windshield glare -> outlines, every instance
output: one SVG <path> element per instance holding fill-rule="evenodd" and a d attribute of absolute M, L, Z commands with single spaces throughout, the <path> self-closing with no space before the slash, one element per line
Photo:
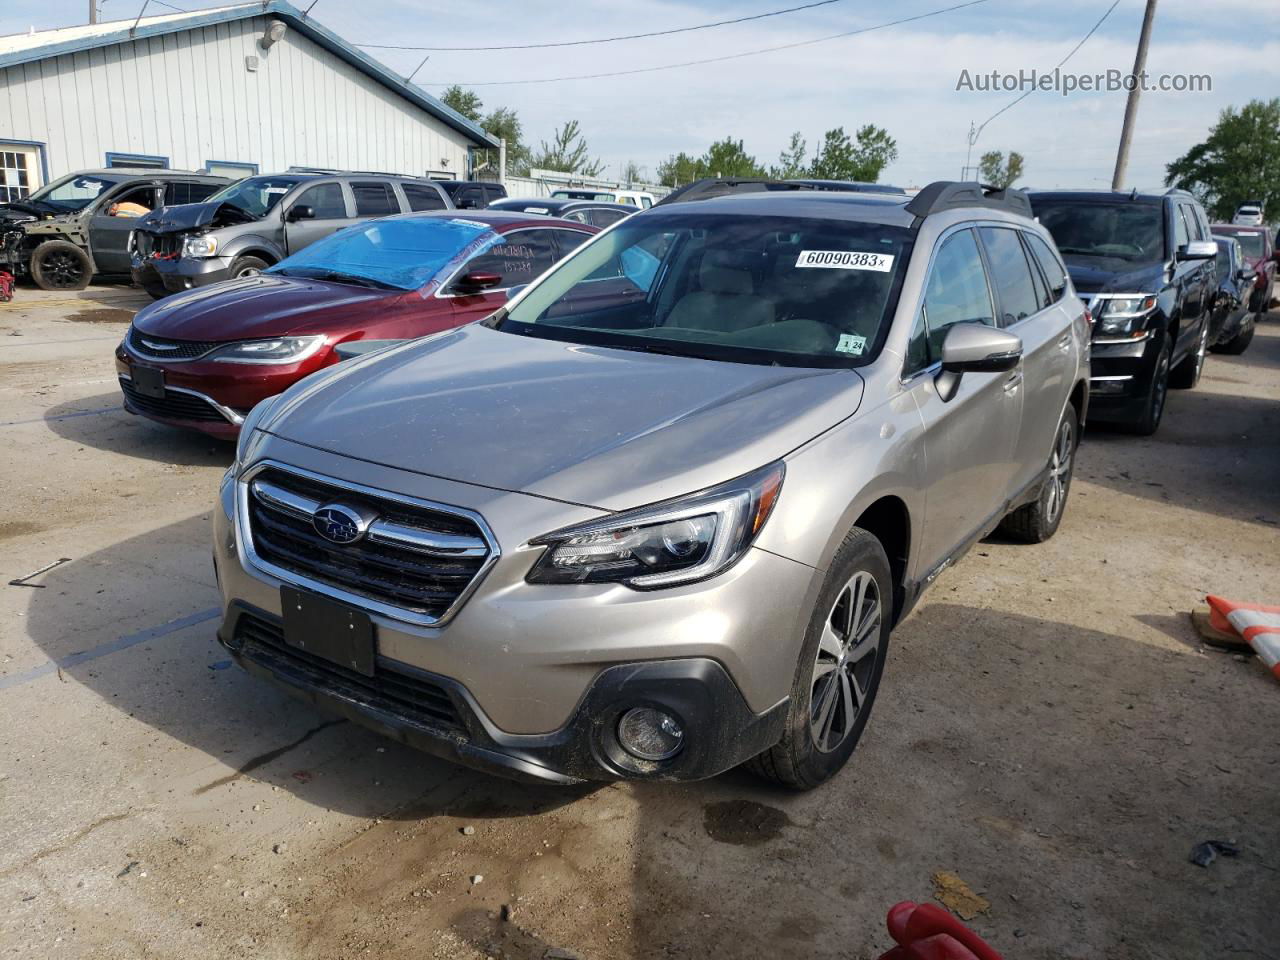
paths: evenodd
<path fill-rule="evenodd" d="M 287 192 L 299 182 L 299 178 L 293 177 L 259 176 L 247 178 L 236 182 L 209 197 L 206 202 L 216 204 L 229 204 L 256 218 L 261 217 L 275 207 Z"/>
<path fill-rule="evenodd" d="M 117 181 L 91 176 L 75 176 L 53 183 L 35 192 L 29 199 L 33 201 L 39 201 L 67 212 L 81 210 L 116 185 Z"/>
<path fill-rule="evenodd" d="M 847 221 L 760 216 L 644 214 L 620 224 L 579 249 L 510 307 L 498 329 L 560 340 L 717 359 L 802 366 L 855 366 L 873 359 L 890 320 L 911 248 L 912 233 L 904 228 Z"/>
<path fill-rule="evenodd" d="M 290 276 L 323 278 L 341 281 L 346 278 L 400 290 L 417 290 L 435 278 L 458 257 L 480 252 L 501 242 L 502 237 L 485 224 L 453 218 L 427 217 L 408 217 L 377 220 L 351 226 L 305 248 L 265 271 Z"/>
<path fill-rule="evenodd" d="M 1075 201 L 1038 202 L 1033 200 L 1034 213 L 1051 233 L 1061 253 L 1066 257 L 1078 256 L 1108 258 L 1137 262 L 1153 262 L 1167 259 L 1164 241 L 1163 208 L 1157 203 Z"/>

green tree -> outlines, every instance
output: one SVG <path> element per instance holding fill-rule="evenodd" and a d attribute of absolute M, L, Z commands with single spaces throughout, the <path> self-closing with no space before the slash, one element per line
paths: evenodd
<path fill-rule="evenodd" d="M 699 161 L 703 176 L 724 177 L 734 178 L 741 177 L 762 177 L 767 175 L 764 169 L 753 156 L 746 153 L 743 141 L 727 137 L 722 140 L 713 143 Z"/>
<path fill-rule="evenodd" d="M 663 185 L 673 187 L 685 185 L 706 175 L 700 160 L 682 151 L 657 165 L 658 182 Z"/>
<path fill-rule="evenodd" d="M 1001 151 L 988 151 L 981 156 L 979 164 L 979 178 L 981 182 L 1004 189 L 1010 187 L 1023 176 L 1025 169 L 1023 154 L 1011 150 L 1006 161 Z"/>
<path fill-rule="evenodd" d="M 472 121 L 477 123 L 481 122 L 481 112 L 483 105 L 479 96 L 474 92 L 455 84 L 446 89 L 440 99 L 443 103 Z"/>
<path fill-rule="evenodd" d="M 1280 97 L 1267 101 L 1253 100 L 1237 111 L 1233 106 L 1223 110 L 1209 137 L 1166 166 L 1166 184 L 1191 191 L 1200 198 L 1216 220 L 1229 220 L 1238 206 L 1246 200 L 1261 200 L 1269 214 L 1274 215 L 1280 208 Z"/>
<path fill-rule="evenodd" d="M 634 161 L 628 161 L 623 168 L 621 180 L 629 186 L 645 180 L 646 170 Z"/>
<path fill-rule="evenodd" d="M 599 176 L 603 169 L 603 163 L 597 159 L 590 159 L 588 145 L 580 129 L 578 121 L 570 120 L 554 132 L 552 143 L 542 141 L 539 153 L 530 161 L 532 167 L 578 174 L 589 177 Z"/>
<path fill-rule="evenodd" d="M 884 167 L 898 157 L 896 141 L 882 128 L 870 124 L 859 128 L 852 141 L 841 126 L 826 132 L 810 166 L 809 173 L 813 178 L 877 182 Z"/>
<path fill-rule="evenodd" d="M 776 179 L 792 179 L 806 176 L 810 170 L 806 164 L 807 143 L 798 130 L 791 135 L 788 147 L 780 153 L 777 165 L 770 168 L 770 176 Z"/>
<path fill-rule="evenodd" d="M 480 121 L 482 127 L 495 137 L 506 140 L 507 148 L 507 173 L 516 176 L 527 176 L 531 163 L 530 149 L 523 141 L 523 130 L 521 122 L 516 112 L 509 108 L 501 107 L 493 110 Z M 486 157 L 496 166 L 498 162 L 496 151 L 485 151 Z"/>

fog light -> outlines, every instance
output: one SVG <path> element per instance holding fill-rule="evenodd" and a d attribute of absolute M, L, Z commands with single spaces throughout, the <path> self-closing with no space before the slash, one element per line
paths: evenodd
<path fill-rule="evenodd" d="M 683 744 L 683 730 L 675 718 L 656 708 L 643 707 L 631 709 L 623 715 L 618 724 L 618 740 L 627 752 L 640 759 L 650 761 L 660 761 L 668 759 L 678 753 Z"/>

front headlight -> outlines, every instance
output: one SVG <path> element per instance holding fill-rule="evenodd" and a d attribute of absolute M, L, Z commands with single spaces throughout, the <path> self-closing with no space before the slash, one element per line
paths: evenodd
<path fill-rule="evenodd" d="M 785 467 L 780 461 L 748 475 L 704 491 L 556 531 L 530 542 L 548 547 L 527 576 L 528 583 L 553 584 L 617 582 L 638 589 L 652 589 L 703 580 L 726 570 L 743 555 L 767 520 L 778 497 L 784 477 Z"/>
<path fill-rule="evenodd" d="M 1145 330 L 1147 319 L 1156 307 L 1157 299 L 1153 296 L 1136 296 L 1132 297 L 1099 297 L 1095 303 L 1096 321 L 1095 334 L 1108 337 L 1136 337 Z"/>
<path fill-rule="evenodd" d="M 237 473 L 246 461 L 253 435 L 262 420 L 279 398 L 279 394 L 266 398 L 255 405 L 247 414 L 241 426 L 237 441 L 235 457 L 231 470 Z"/>
<path fill-rule="evenodd" d="M 324 335 L 289 337 L 234 342 L 219 348 L 209 355 L 207 359 L 226 362 L 272 364 L 296 362 L 306 359 L 317 351 L 324 343 Z"/>
<path fill-rule="evenodd" d="M 188 236 L 183 240 L 182 256 L 195 258 L 210 257 L 216 254 L 218 247 L 218 242 L 216 238 L 209 236 Z"/>

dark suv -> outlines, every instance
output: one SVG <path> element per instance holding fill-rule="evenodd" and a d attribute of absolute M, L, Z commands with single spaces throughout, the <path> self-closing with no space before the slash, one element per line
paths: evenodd
<path fill-rule="evenodd" d="M 230 278 L 250 276 L 350 224 L 370 218 L 412 212 L 451 209 L 456 206 L 437 182 L 388 174 L 293 169 L 284 173 L 254 176 L 236 182 L 202 202 L 164 208 L 137 222 L 131 253 L 132 278 L 155 298 Z"/>
<path fill-rule="evenodd" d="M 1115 423 L 1143 436 L 1153 434 L 1161 421 L 1168 387 L 1191 388 L 1198 383 L 1209 343 L 1211 314 L 1217 286 L 1215 259 L 1217 251 L 1203 208 L 1190 193 L 1173 189 L 1157 193 L 1094 191 L 1031 192 L 1029 197 L 1036 216 L 1052 234 L 1067 264 L 1074 285 L 1094 318 L 1090 419 Z"/>
<path fill-rule="evenodd" d="M 0 206 L 0 234 L 22 233 L 7 249 L 16 274 L 29 274 L 38 286 L 47 290 L 77 290 L 85 288 L 95 274 L 130 274 L 129 236 L 143 217 L 161 206 L 201 201 L 231 182 L 227 178 L 182 171 L 138 168 L 113 168 L 75 172 L 55 180 L 29 196 Z"/>
<path fill-rule="evenodd" d="M 507 197 L 507 192 L 504 186 L 495 182 L 444 180 L 432 181 L 447 194 L 458 209 L 485 209 L 491 204 Z"/>

